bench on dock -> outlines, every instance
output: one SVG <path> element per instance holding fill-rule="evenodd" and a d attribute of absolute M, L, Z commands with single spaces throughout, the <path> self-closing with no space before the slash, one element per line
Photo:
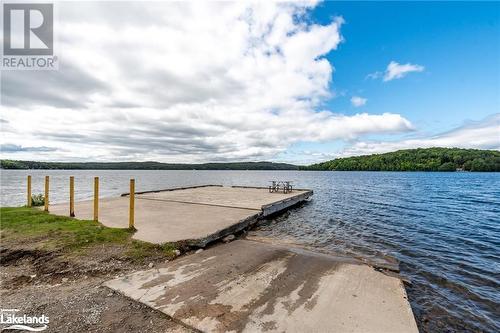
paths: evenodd
<path fill-rule="evenodd" d="M 271 185 L 269 185 L 269 191 L 270 193 L 274 193 L 283 192 L 284 194 L 291 193 L 293 189 L 292 182 L 293 181 L 281 181 L 274 180 L 270 181 Z"/>

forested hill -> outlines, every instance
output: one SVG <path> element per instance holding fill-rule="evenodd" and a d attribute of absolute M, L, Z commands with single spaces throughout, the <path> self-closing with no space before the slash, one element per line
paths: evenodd
<path fill-rule="evenodd" d="M 493 171 L 500 172 L 500 152 L 493 150 L 484 150 L 449 148 L 419 148 L 421 149 L 402 150 L 388 153 L 342 158 L 307 166 L 300 167 L 301 170 L 326 170 L 349 171 L 454 171 L 458 170 L 471 171 Z M 299 166 L 285 163 L 259 162 L 215 163 L 195 164 L 177 164 L 154 162 L 89 162 L 79 163 L 22 161 L 10 160 L 0 160 L 0 169 L 71 169 L 94 170 L 298 170 Z"/>
<path fill-rule="evenodd" d="M 300 168 L 303 170 L 326 170 L 349 171 L 458 171 L 462 170 L 467 171 L 500 171 L 500 152 L 492 150 L 459 149 L 457 148 L 420 148 L 422 149 L 400 150 L 395 152 L 335 159 L 330 161 L 315 164 Z"/>
<path fill-rule="evenodd" d="M 21 161 L 11 160 L 0 160 L 0 168 L 5 169 L 71 169 L 94 170 L 298 170 L 298 166 L 284 163 L 258 162 L 215 163 L 195 164 L 175 164 L 155 162 L 94 162 L 76 163 L 54 162 Z"/>

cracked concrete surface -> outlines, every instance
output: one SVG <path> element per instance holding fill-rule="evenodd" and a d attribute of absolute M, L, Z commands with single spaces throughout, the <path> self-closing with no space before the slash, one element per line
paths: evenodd
<path fill-rule="evenodd" d="M 304 250 L 296 251 L 287 247 L 246 240 L 239 240 L 231 243 L 215 247 L 197 254 L 190 255 L 155 269 L 137 272 L 124 277 L 106 282 L 107 286 L 162 312 L 187 325 L 205 332 L 383 332 L 418 332 L 417 327 L 402 282 L 398 279 L 375 271 L 372 267 L 356 262 L 325 255 L 318 255 Z"/>

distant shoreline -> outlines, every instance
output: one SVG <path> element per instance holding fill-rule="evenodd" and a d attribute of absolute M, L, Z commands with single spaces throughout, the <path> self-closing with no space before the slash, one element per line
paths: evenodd
<path fill-rule="evenodd" d="M 494 150 L 486 150 L 451 148 L 417 148 L 419 149 L 402 150 L 381 154 L 377 154 L 340 158 L 306 166 L 301 166 L 292 164 L 261 161 L 260 162 L 203 163 L 198 164 L 180 163 L 164 163 L 151 161 L 145 162 L 48 162 L 13 160 L 0 160 L 0 169 L 49 170 L 239 170 L 296 171 L 300 170 L 311 171 L 411 171 L 484 172 L 500 172 L 500 151 Z"/>
<path fill-rule="evenodd" d="M 154 162 L 70 162 L 45 162 L 29 161 L 7 160 L 0 160 L 0 169 L 35 170 L 127 170 L 299 170 L 299 166 L 285 163 L 263 162 L 245 162 L 223 163 L 184 164 L 178 164 Z"/>

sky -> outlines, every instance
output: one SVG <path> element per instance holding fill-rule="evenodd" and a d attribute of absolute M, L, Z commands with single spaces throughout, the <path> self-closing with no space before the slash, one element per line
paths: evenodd
<path fill-rule="evenodd" d="M 306 164 L 342 157 L 422 147 L 456 147 L 500 150 L 500 2 L 183 2 L 94 2 L 56 2 L 55 51 L 59 60 L 59 69 L 54 71 L 1 71 L 0 158 L 22 160 L 65 161 L 151 161 L 189 163 L 263 160 Z"/>

